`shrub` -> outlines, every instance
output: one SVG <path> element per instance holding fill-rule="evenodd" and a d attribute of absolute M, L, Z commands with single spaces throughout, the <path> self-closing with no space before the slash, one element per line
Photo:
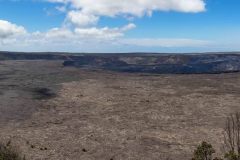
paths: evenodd
<path fill-rule="evenodd" d="M 228 151 L 230 152 L 226 153 L 224 157 L 228 160 L 239 160 L 239 156 L 234 152 L 232 151 Z"/>
<path fill-rule="evenodd" d="M 225 146 L 226 151 L 227 149 L 227 154 L 226 152 L 225 157 L 227 160 L 240 160 L 240 113 L 238 112 L 234 114 L 231 114 L 226 120 L 226 124 L 224 130 Z"/>
<path fill-rule="evenodd" d="M 194 152 L 194 158 L 193 156 L 192 160 L 212 160 L 212 156 L 215 152 L 215 151 L 211 144 L 210 144 L 206 142 L 202 142 L 197 148 Z"/>
<path fill-rule="evenodd" d="M 1 143 L 0 144 L 0 160 L 25 160 L 25 158 L 22 158 L 19 153 L 18 153 L 16 149 L 15 149 L 10 145 L 10 141 L 5 145 Z"/>

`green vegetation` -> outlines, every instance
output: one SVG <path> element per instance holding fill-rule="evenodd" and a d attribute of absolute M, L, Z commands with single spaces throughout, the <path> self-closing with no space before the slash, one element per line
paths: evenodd
<path fill-rule="evenodd" d="M 238 156 L 235 152 L 229 151 L 227 154 L 226 152 L 224 157 L 228 160 L 239 160 L 239 154 Z"/>
<path fill-rule="evenodd" d="M 212 146 L 212 145 L 206 142 L 202 142 L 201 145 L 200 144 L 194 152 L 194 158 L 191 160 L 212 160 L 212 156 L 215 152 L 215 151 Z"/>
<path fill-rule="evenodd" d="M 224 147 L 226 151 L 224 154 L 224 156 L 225 160 L 240 160 L 240 113 L 238 112 L 234 114 L 232 114 L 228 117 L 227 117 L 225 126 L 224 131 Z M 224 160 L 221 158 L 217 158 L 219 157 L 213 158 L 215 159 L 212 158 L 215 151 L 211 144 L 210 144 L 206 142 L 202 142 L 197 148 L 194 152 L 194 154 L 192 160 Z"/>
<path fill-rule="evenodd" d="M 240 160 L 240 114 L 239 112 L 234 114 L 233 114 L 228 117 L 226 121 L 224 137 L 225 143 L 225 147 L 227 150 L 227 152 L 224 157 L 228 160 Z"/>
<path fill-rule="evenodd" d="M 22 158 L 18 152 L 17 151 L 17 150 L 12 147 L 10 143 L 12 142 L 9 141 L 6 145 L 1 143 L 0 144 L 0 160 L 25 160 L 25 158 Z"/>

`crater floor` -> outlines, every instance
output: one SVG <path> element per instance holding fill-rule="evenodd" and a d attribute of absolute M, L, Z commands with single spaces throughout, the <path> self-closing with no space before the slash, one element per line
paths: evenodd
<path fill-rule="evenodd" d="M 219 153 L 222 147 L 223 139 L 222 130 L 226 116 L 240 109 L 240 73 L 193 75 L 166 75 L 131 73 L 123 73 L 66 67 L 62 67 L 62 61 L 48 61 L 0 61 L 0 140 L 5 142 L 9 140 L 25 155 L 27 159 L 35 160 L 39 159 L 60 160 L 157 160 L 173 159 L 182 160 L 190 159 L 194 148 L 203 140 L 211 142 Z"/>

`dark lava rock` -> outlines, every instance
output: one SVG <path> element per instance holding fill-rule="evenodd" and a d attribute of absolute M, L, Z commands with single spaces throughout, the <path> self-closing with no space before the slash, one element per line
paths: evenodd
<path fill-rule="evenodd" d="M 84 147 L 82 150 L 83 152 L 87 152 L 87 151 Z"/>
<path fill-rule="evenodd" d="M 87 55 L 77 60 L 68 60 L 64 61 L 63 65 L 66 66 L 80 67 L 83 68 L 85 67 L 94 69 L 102 69 L 114 71 L 125 72 L 132 72 L 130 73 L 136 72 L 166 74 L 212 74 L 219 73 L 240 72 L 240 54 L 201 54 L 189 55 L 185 54 L 165 55 L 154 55 L 150 56 L 144 55 L 130 55 L 132 56 L 121 54 L 123 55 L 118 56 L 120 55 L 90 56 Z"/>
<path fill-rule="evenodd" d="M 34 88 L 33 91 L 34 95 L 36 99 L 47 99 L 55 97 L 56 95 L 51 89 L 47 88 Z"/>
<path fill-rule="evenodd" d="M 140 53 L 131 53 L 119 54 L 121 53 L 107 54 L 102 53 L 96 54 L 85 54 L 81 53 L 77 54 L 63 53 L 31 53 L 9 52 L 0 52 L 0 60 L 62 60 L 65 67 L 69 66 L 92 69 L 100 69 L 123 72 L 133 72 L 146 73 L 169 74 L 212 74 L 219 73 L 240 72 L 240 54 L 237 52 L 215 53 L 181 54 L 174 54 Z"/>

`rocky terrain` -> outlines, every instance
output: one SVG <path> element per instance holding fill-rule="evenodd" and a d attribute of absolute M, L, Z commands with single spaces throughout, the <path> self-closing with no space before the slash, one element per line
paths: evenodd
<path fill-rule="evenodd" d="M 240 72 L 240 55 L 238 52 L 226 53 L 213 53 L 191 54 L 168 54 L 140 53 L 118 54 L 79 54 L 57 53 L 20 53 L 4 52 L 0 52 L 0 60 L 60 60 L 64 60 L 63 66 L 70 66 L 82 68 L 110 70 L 111 71 L 147 73 L 170 74 L 192 74 L 217 73 Z"/>
<path fill-rule="evenodd" d="M 0 61 L 0 142 L 6 142 L 11 141 L 28 160 L 38 160 L 42 159 L 51 160 L 154 160 L 183 160 L 190 159 L 196 146 L 203 140 L 210 142 L 217 150 L 217 154 L 221 151 L 223 143 L 223 128 L 226 116 L 239 110 L 240 98 L 240 73 L 206 74 L 165 74 L 114 72 L 109 69 L 100 69 L 104 64 L 99 60 L 104 59 L 106 55 L 99 56 L 78 67 L 63 67 L 67 60 L 73 61 L 72 56 L 82 60 L 87 58 L 83 55 L 74 55 L 68 56 L 64 54 L 58 55 L 41 54 L 40 60 L 32 60 L 36 57 L 29 54 L 31 58 L 27 60 L 28 55 L 18 53 L 7 54 L 0 54 L 4 61 Z M 116 55 L 110 60 L 118 58 L 130 64 L 136 63 L 141 64 L 141 57 Z M 226 56 L 237 63 L 237 55 L 216 55 L 226 61 Z M 156 57 L 146 56 L 151 62 L 156 62 Z M 203 57 L 199 61 L 204 62 L 204 56 L 202 55 Z M 169 63 L 174 62 L 167 58 Z M 182 62 L 181 58 L 178 63 Z M 95 65 L 98 67 L 90 67 Z"/>

